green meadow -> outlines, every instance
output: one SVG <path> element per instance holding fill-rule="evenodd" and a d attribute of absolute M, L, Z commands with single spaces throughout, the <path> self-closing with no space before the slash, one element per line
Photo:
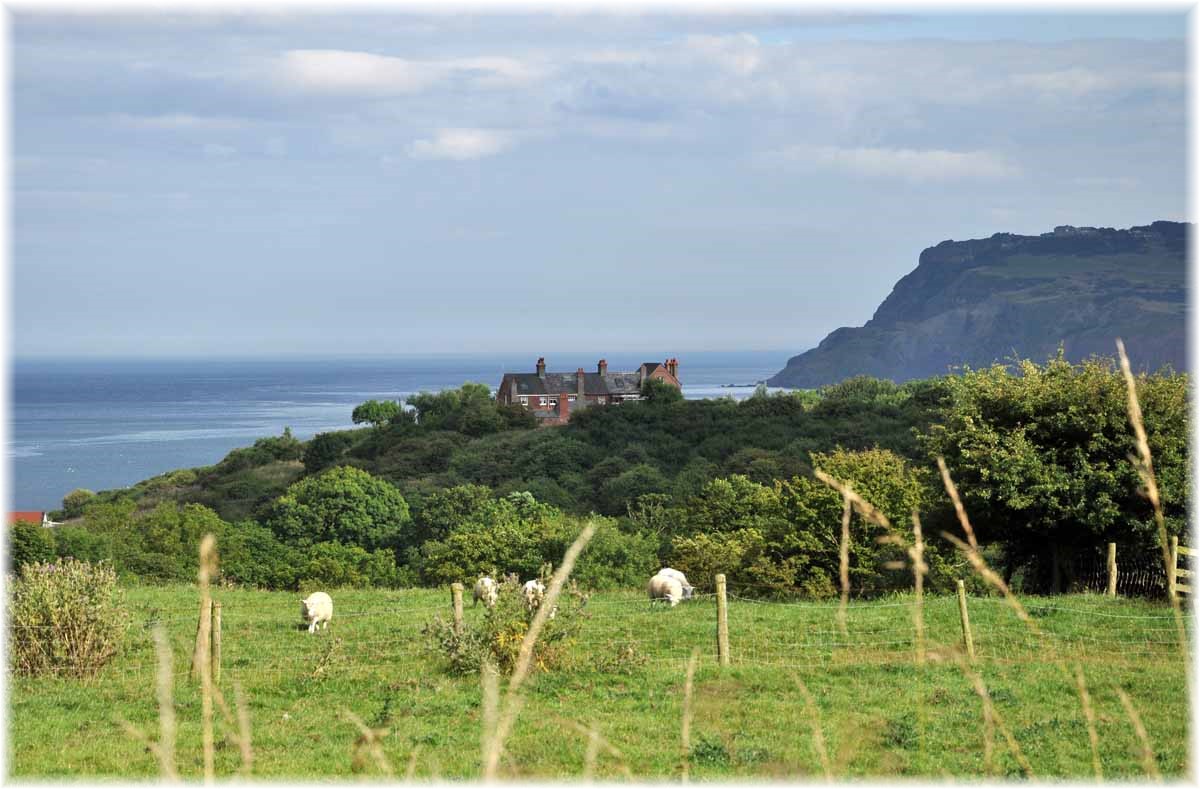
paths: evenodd
<path fill-rule="evenodd" d="M 728 601 L 732 666 L 716 665 L 714 597 L 702 595 L 671 610 L 631 591 L 593 595 L 566 667 L 533 675 L 500 769 L 509 778 L 580 779 L 590 767 L 598 778 L 679 779 L 686 759 L 691 778 L 818 778 L 824 773 L 813 726 L 819 727 L 830 772 L 839 777 L 939 776 L 984 777 L 989 773 L 982 701 L 963 666 L 948 654 L 962 644 L 957 599 L 927 597 L 924 612 L 929 660 L 916 665 L 911 594 L 849 604 L 844 633 L 837 622 L 837 603 Z M 452 676 L 443 657 L 429 651 L 420 630 L 435 614 L 450 617 L 449 593 L 435 590 L 334 590 L 335 616 L 328 629 L 311 635 L 300 627 L 296 593 L 216 589 L 223 611 L 220 689 L 232 708 L 237 691 L 244 697 L 252 731 L 252 776 L 312 778 L 394 774 L 422 779 L 468 779 L 480 776 L 481 688 L 478 676 Z M 1155 767 L 1166 777 L 1186 774 L 1189 711 L 1185 674 L 1170 609 L 1163 604 L 1090 595 L 1022 598 L 1038 629 L 1036 634 L 997 597 L 971 597 L 968 604 L 979 672 L 996 713 L 1034 776 L 1093 778 L 1092 749 L 1074 673 L 1081 666 L 1093 705 L 1101 769 L 1106 779 L 1145 777 L 1144 747 L 1115 691 L 1127 692 L 1145 728 Z M 161 622 L 173 648 L 177 764 L 185 779 L 202 775 L 201 693 L 188 673 L 196 629 L 197 592 L 194 586 L 127 588 L 133 620 L 120 655 L 91 680 L 9 677 L 9 763 L 12 777 L 154 777 L 159 768 L 156 756 L 120 723 L 125 720 L 152 739 L 159 737 L 152 627 Z M 217 708 L 216 774 L 231 777 L 243 767 L 236 730 Z M 998 776 L 1021 776 L 1025 771 L 998 724 L 989 771 Z M 690 749 L 680 748 L 686 663 L 698 647 Z M 379 732 L 380 754 L 368 754 L 347 711 Z M 593 727 L 603 745 L 593 761 L 586 756 Z M 481 615 L 467 596 L 466 621 Z M 815 707 L 806 705 L 799 682 L 811 692 Z"/>

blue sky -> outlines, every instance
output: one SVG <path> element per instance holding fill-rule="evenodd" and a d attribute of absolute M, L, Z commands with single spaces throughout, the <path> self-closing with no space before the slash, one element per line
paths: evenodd
<path fill-rule="evenodd" d="M 862 324 L 928 245 L 1000 232 L 1039 233 L 1061 224 L 1118 226 L 1185 217 L 1185 14 L 761 14 L 689 16 L 676 13 L 424 15 L 398 12 L 349 15 L 301 13 L 87 15 L 13 15 L 13 345 L 18 356 L 513 352 L 807 349 L 836 327 Z"/>

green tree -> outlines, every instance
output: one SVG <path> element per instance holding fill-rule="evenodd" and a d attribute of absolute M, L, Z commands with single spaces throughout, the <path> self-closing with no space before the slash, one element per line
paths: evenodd
<path fill-rule="evenodd" d="M 52 561 L 56 555 L 53 531 L 37 523 L 18 521 L 11 525 L 9 535 L 9 546 L 10 554 L 9 569 L 18 573 L 25 564 Z"/>
<path fill-rule="evenodd" d="M 930 456 L 944 456 L 981 541 L 1004 543 L 1008 573 L 1027 565 L 1026 582 L 1036 589 L 1060 590 L 1068 579 L 1067 556 L 1097 550 L 1109 540 L 1140 550 L 1153 549 L 1158 540 L 1150 506 L 1139 494 L 1140 481 L 1129 459 L 1135 448 L 1128 420 L 1124 382 L 1112 359 L 1096 358 L 1072 365 L 1061 352 L 1042 366 L 1024 359 L 1010 369 L 1002 364 L 947 379 L 949 395 L 944 423 L 933 426 L 920 442 Z M 1139 376 L 1137 384 L 1169 532 L 1177 535 L 1185 531 L 1189 493 L 1187 375 L 1165 373 Z"/>
<path fill-rule="evenodd" d="M 376 427 L 385 426 L 394 420 L 403 410 L 399 402 L 388 400 L 381 401 L 369 400 L 354 408 L 352 414 L 352 420 L 354 424 L 368 423 Z"/>
<path fill-rule="evenodd" d="M 355 443 L 355 435 L 349 431 L 337 431 L 316 434 L 306 445 L 302 459 L 307 473 L 313 474 L 340 461 L 345 453 Z"/>
<path fill-rule="evenodd" d="M 342 465 L 295 483 L 268 507 L 265 523 L 283 542 L 300 547 L 306 547 L 321 542 L 332 541 L 359 546 L 369 551 L 379 548 L 395 549 L 401 545 L 403 536 L 410 523 L 409 509 L 406 501 L 395 486 L 360 469 Z"/>
<path fill-rule="evenodd" d="M 650 378 L 645 381 L 641 388 L 641 395 L 650 403 L 669 403 L 678 402 L 684 400 L 681 390 L 675 386 L 659 379 Z"/>
<path fill-rule="evenodd" d="M 63 512 L 65 518 L 77 518 L 81 516 L 85 507 L 96 495 L 93 491 L 85 489 L 79 488 L 73 490 L 64 496 L 62 503 Z"/>

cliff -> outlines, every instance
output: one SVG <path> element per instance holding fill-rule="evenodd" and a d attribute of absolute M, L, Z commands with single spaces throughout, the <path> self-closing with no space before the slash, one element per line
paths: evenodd
<path fill-rule="evenodd" d="M 917 268 L 897 282 L 893 290 L 863 327 L 835 329 L 816 347 L 794 357 L 768 383 L 774 386 L 812 388 L 862 374 L 901 381 L 943 374 L 958 366 L 982 367 L 1017 355 L 1044 362 L 1062 344 L 1069 359 L 1077 361 L 1092 355 L 1114 355 L 1114 337 L 1122 337 L 1137 368 L 1154 370 L 1164 365 L 1186 371 L 1186 257 L 1188 224 L 1161 221 L 1124 230 L 1063 226 L 1035 237 L 998 233 L 986 239 L 944 242 L 922 251 Z"/>

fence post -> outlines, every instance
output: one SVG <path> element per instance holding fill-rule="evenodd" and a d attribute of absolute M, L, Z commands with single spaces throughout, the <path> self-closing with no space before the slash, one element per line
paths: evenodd
<path fill-rule="evenodd" d="M 212 622 L 211 655 L 213 678 L 214 683 L 219 684 L 221 676 L 221 656 L 222 620 L 221 616 L 222 606 L 221 602 L 213 601 L 213 607 Z"/>
<path fill-rule="evenodd" d="M 957 593 L 959 606 L 960 618 L 964 641 L 968 657 L 973 662 L 975 659 L 975 654 L 967 607 L 965 587 L 964 581 L 960 579 L 957 582 Z"/>
<path fill-rule="evenodd" d="M 461 634 L 463 630 L 463 596 L 464 584 L 457 582 L 451 584 L 454 628 L 456 633 Z"/>
<path fill-rule="evenodd" d="M 1116 558 L 1117 547 L 1115 542 L 1109 542 L 1108 547 L 1107 572 L 1107 596 L 1116 596 L 1117 584 L 1117 575 L 1118 571 L 1117 567 Z"/>
<path fill-rule="evenodd" d="M 1173 599 L 1177 596 L 1177 576 L 1178 554 L 1178 536 L 1170 536 L 1170 542 L 1169 565 L 1167 574 L 1168 578 L 1168 593 L 1170 598 Z"/>
<path fill-rule="evenodd" d="M 718 661 L 720 666 L 730 666 L 730 655 L 728 625 L 726 587 L 726 578 L 724 574 L 716 574 L 715 579 L 717 610 L 717 635 Z"/>
<path fill-rule="evenodd" d="M 212 599 L 201 603 L 192 667 L 192 674 L 193 678 L 200 676 L 202 663 L 205 654 L 210 652 L 211 646 L 212 618 Z"/>

